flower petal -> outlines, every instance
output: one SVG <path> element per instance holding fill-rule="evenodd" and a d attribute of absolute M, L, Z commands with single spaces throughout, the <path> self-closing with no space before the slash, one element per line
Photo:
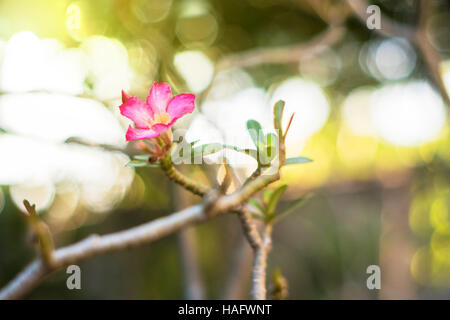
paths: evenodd
<path fill-rule="evenodd" d="M 161 113 L 166 112 L 167 106 L 172 96 L 170 85 L 167 83 L 162 83 L 154 82 L 146 101 L 154 113 Z"/>
<path fill-rule="evenodd" d="M 159 123 L 152 125 L 151 130 L 152 130 L 159 133 L 160 134 L 168 130 L 171 126 L 167 124 Z"/>
<path fill-rule="evenodd" d="M 150 123 L 153 118 L 153 113 L 150 107 L 146 104 L 136 97 L 126 97 L 125 101 L 120 107 L 120 111 L 122 115 L 132 120 L 138 127 L 143 128 L 148 128 Z"/>
<path fill-rule="evenodd" d="M 194 110 L 195 106 L 195 95 L 191 94 L 180 94 L 171 99 L 168 105 L 167 110 L 171 118 L 169 125 L 174 123 L 177 119 L 183 116 L 188 113 L 190 113 Z"/>
<path fill-rule="evenodd" d="M 160 132 L 157 132 L 151 129 L 144 129 L 134 128 L 130 125 L 126 133 L 126 140 L 129 141 L 154 138 L 160 135 Z"/>

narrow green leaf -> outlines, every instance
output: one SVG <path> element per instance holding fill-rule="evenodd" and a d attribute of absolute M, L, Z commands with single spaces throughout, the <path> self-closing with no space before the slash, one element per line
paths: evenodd
<path fill-rule="evenodd" d="M 278 214 L 273 217 L 272 221 L 275 222 L 279 221 L 280 220 L 297 209 L 304 205 L 311 196 L 309 195 L 302 197 L 290 203 L 288 207 L 284 210 Z"/>
<path fill-rule="evenodd" d="M 283 185 L 274 190 L 270 197 L 269 201 L 267 204 L 267 208 L 266 212 L 268 217 L 272 216 L 274 214 L 275 210 L 276 207 L 281 197 L 285 191 L 287 187 L 287 185 Z"/>
<path fill-rule="evenodd" d="M 137 155 L 133 156 L 133 159 L 136 160 L 147 161 L 149 157 L 148 153 L 147 155 Z"/>
<path fill-rule="evenodd" d="M 265 215 L 265 212 L 263 207 L 261 203 L 256 199 L 253 199 L 253 198 L 249 200 L 249 204 L 259 211 L 262 215 Z"/>
<path fill-rule="evenodd" d="M 129 162 L 128 162 L 126 166 L 131 167 L 145 167 L 150 165 L 147 161 L 137 160 L 133 160 Z"/>
<path fill-rule="evenodd" d="M 267 133 L 269 134 L 265 135 L 265 143 L 267 147 L 271 146 L 276 147 L 278 143 L 278 136 L 276 134 L 272 133 Z"/>
<path fill-rule="evenodd" d="M 255 219 L 261 220 L 265 220 L 265 217 L 263 215 L 255 213 L 251 213 L 252 217 Z"/>
<path fill-rule="evenodd" d="M 281 124 L 285 103 L 283 100 L 280 100 L 276 102 L 274 106 L 274 125 L 275 129 L 280 130 L 281 130 Z"/>
<path fill-rule="evenodd" d="M 259 151 L 260 148 L 262 144 L 263 146 L 263 135 L 262 128 L 259 122 L 255 120 L 248 120 L 247 123 L 247 129 L 249 133 L 254 144 Z"/>
<path fill-rule="evenodd" d="M 149 163 L 148 161 L 149 155 L 137 155 L 134 159 L 127 163 L 126 166 L 131 167 L 159 167 L 159 162 Z"/>
<path fill-rule="evenodd" d="M 265 164 L 270 164 L 271 161 L 277 156 L 278 150 L 278 139 L 277 135 L 273 133 L 270 133 L 265 136 L 265 145 L 264 152 L 262 156 L 259 157 L 264 158 L 259 161 Z"/>
<path fill-rule="evenodd" d="M 274 190 L 270 189 L 265 189 L 264 191 L 263 189 L 262 196 L 262 200 L 265 206 L 267 207 L 267 205 L 269 202 L 272 194 Z"/>
<path fill-rule="evenodd" d="M 286 159 L 286 160 L 284 164 L 285 165 L 297 164 L 301 164 L 306 163 L 314 161 L 306 157 L 294 157 Z"/>

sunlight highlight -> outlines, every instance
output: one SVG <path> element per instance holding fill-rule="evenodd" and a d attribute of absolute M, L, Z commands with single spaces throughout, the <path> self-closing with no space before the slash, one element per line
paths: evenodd
<path fill-rule="evenodd" d="M 380 136 L 393 144 L 404 146 L 417 146 L 427 142 L 432 141 L 437 138 L 445 123 L 446 113 L 441 97 L 432 89 L 428 83 L 419 81 L 404 84 L 388 85 L 374 92 L 371 103 L 371 110 L 374 124 Z"/>
<path fill-rule="evenodd" d="M 181 74 L 186 81 L 189 87 L 192 92 L 196 93 L 200 92 L 206 88 L 210 82 L 212 78 L 214 70 L 212 63 L 204 54 L 199 51 L 184 51 L 176 54 L 174 60 L 174 64 Z"/>

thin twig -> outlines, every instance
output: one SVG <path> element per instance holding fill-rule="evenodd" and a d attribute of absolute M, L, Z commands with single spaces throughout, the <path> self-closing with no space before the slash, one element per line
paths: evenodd
<path fill-rule="evenodd" d="M 251 50 L 228 55 L 221 59 L 217 64 L 218 70 L 228 69 L 232 67 L 236 67 L 240 68 L 247 67 L 251 67 L 263 64 L 282 64 L 296 62 L 310 57 L 321 52 L 327 47 L 332 45 L 339 41 L 343 37 L 345 29 L 342 27 L 334 26 L 330 26 L 327 30 L 317 36 L 308 42 L 302 44 L 275 48 L 253 49 Z"/>
<path fill-rule="evenodd" d="M 316 1 L 318 0 L 307 0 L 307 2 L 317 15 L 325 22 L 330 25 L 338 25 L 343 23 L 348 17 L 351 13 L 351 11 L 345 3 L 326 0 Z M 299 0 L 298 3 L 303 4 L 304 0 Z"/>
<path fill-rule="evenodd" d="M 266 285 L 266 276 L 267 262 L 268 254 L 271 248 L 271 240 L 272 224 L 266 224 L 261 246 L 256 249 L 252 274 L 252 290 L 251 294 L 253 299 L 258 300 L 265 300 L 267 292 Z"/>
<path fill-rule="evenodd" d="M 210 190 L 210 188 L 184 175 L 175 168 L 169 155 L 161 160 L 160 166 L 163 172 L 173 181 L 195 194 L 204 197 Z"/>
<path fill-rule="evenodd" d="M 51 267 L 54 263 L 54 243 L 49 229 L 47 225 L 38 217 L 35 204 L 31 205 L 28 200 L 24 200 L 23 203 L 27 211 L 27 214 L 24 214 L 30 228 L 34 233 L 38 242 L 39 252 L 42 259 L 45 265 Z"/>
<path fill-rule="evenodd" d="M 431 77 L 433 80 L 445 103 L 450 107 L 450 97 L 448 93 L 441 75 L 440 70 L 440 66 L 441 58 L 438 52 L 435 48 L 431 43 L 427 34 L 426 29 L 431 11 L 432 11 L 431 1 L 427 0 L 421 0 L 419 8 L 419 15 L 418 26 L 415 35 L 415 43 L 421 53 L 430 73 Z"/>
<path fill-rule="evenodd" d="M 268 253 L 271 247 L 271 235 L 272 225 L 266 223 L 263 238 L 259 233 L 254 223 L 250 213 L 245 209 L 237 211 L 242 225 L 245 237 L 252 248 L 254 252 L 254 258 L 252 274 L 252 286 L 251 295 L 254 300 L 266 300 L 266 274 Z"/>
<path fill-rule="evenodd" d="M 237 214 L 241 222 L 243 229 L 244 234 L 250 245 L 255 251 L 259 248 L 263 246 L 263 243 L 260 235 L 252 219 L 252 217 L 249 211 L 244 208 L 244 209 L 238 211 Z"/>
<path fill-rule="evenodd" d="M 244 183 L 245 184 L 246 184 L 252 181 L 257 178 L 257 177 L 261 175 L 262 169 L 262 167 L 258 164 L 257 168 L 254 170 L 252 174 L 248 177 Z"/>
<path fill-rule="evenodd" d="M 238 211 L 238 216 L 240 219 L 244 234 L 253 251 L 254 257 L 252 275 L 252 282 L 251 297 L 255 300 L 266 300 L 266 274 L 268 253 L 271 246 L 271 232 L 272 228 L 271 224 L 266 224 L 263 238 L 259 233 L 250 213 L 245 208 Z"/>
<path fill-rule="evenodd" d="M 263 48 L 250 50 L 227 55 L 217 61 L 212 79 L 207 87 L 197 98 L 199 106 L 205 101 L 210 91 L 214 85 L 215 79 L 220 72 L 231 68 L 244 68 L 253 67 L 264 64 L 282 64 L 296 62 L 309 58 L 322 52 L 329 47 L 340 41 L 345 36 L 345 28 L 338 25 L 330 25 L 327 29 L 308 42 L 295 45 L 273 48 Z"/>

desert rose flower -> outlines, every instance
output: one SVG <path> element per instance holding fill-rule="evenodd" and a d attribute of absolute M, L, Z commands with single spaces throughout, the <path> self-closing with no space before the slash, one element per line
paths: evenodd
<path fill-rule="evenodd" d="M 130 119 L 134 122 L 135 127 L 129 126 L 126 135 L 126 141 L 156 138 L 171 128 L 175 121 L 186 114 L 190 113 L 194 110 L 195 104 L 194 105 L 195 95 L 191 94 L 182 94 L 172 97 L 172 93 L 169 84 L 154 82 L 146 101 L 142 102 L 139 98 L 128 95 L 122 90 L 122 104 L 119 109 L 122 115 Z"/>

